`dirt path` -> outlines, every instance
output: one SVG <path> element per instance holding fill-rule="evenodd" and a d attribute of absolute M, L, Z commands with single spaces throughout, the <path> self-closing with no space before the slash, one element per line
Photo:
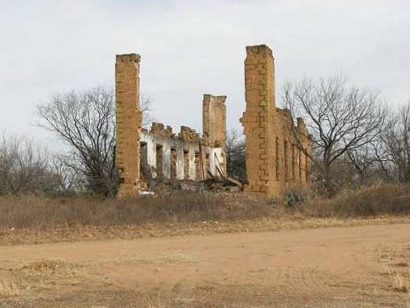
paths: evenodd
<path fill-rule="evenodd" d="M 7 305 L 41 306 L 110 307 L 125 306 L 170 307 L 210 307 L 221 306 L 226 307 L 317 306 L 330 307 L 378 306 L 406 307 L 410 302 L 409 292 L 406 288 L 410 273 L 410 224 L 400 224 L 271 232 L 245 233 L 167 238 L 64 243 L 0 247 L 0 297 L 0 301 Z M 396 280 L 401 277 L 402 288 Z"/>

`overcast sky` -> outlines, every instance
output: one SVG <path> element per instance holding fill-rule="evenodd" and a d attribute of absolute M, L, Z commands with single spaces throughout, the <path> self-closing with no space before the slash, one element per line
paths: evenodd
<path fill-rule="evenodd" d="M 115 54 L 136 52 L 141 55 L 141 89 L 144 95 L 151 98 L 156 120 L 172 125 L 176 131 L 181 124 L 201 130 L 201 110 L 202 94 L 227 95 L 228 127 L 240 128 L 239 119 L 245 107 L 243 65 L 246 45 L 267 44 L 272 48 L 276 59 L 277 89 L 286 81 L 308 76 L 316 78 L 343 73 L 355 84 L 382 92 L 384 98 L 392 107 L 404 102 L 410 97 L 410 0 L 303 1 L 255 0 L 194 1 L 84 0 L 49 1 L 45 0 L 0 0 L 0 130 L 30 136 L 44 143 L 52 144 L 52 139 L 40 129 L 33 126 L 35 105 L 46 100 L 54 94 L 72 89 L 84 89 L 94 86 L 113 87 Z"/>

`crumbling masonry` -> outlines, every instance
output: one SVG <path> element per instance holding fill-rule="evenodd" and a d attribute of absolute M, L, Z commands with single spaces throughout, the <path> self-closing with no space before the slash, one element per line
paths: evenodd
<path fill-rule="evenodd" d="M 116 164 L 120 174 L 121 182 L 118 194 L 119 197 L 132 196 L 137 194 L 141 186 L 140 177 L 140 132 L 142 117 L 139 107 L 140 86 L 139 73 L 139 67 L 140 59 L 139 55 L 133 54 L 128 55 L 118 55 L 116 58 L 115 72 L 116 82 Z"/>
<path fill-rule="evenodd" d="M 294 186 L 305 187 L 309 184 L 309 158 L 311 151 L 311 141 L 302 118 L 298 118 L 295 125 L 289 110 L 276 108 L 275 85 L 275 71 L 274 60 L 271 49 L 265 45 L 246 47 L 247 56 L 245 62 L 245 91 L 246 109 L 241 120 L 246 138 L 246 166 L 248 181 L 244 191 L 262 193 L 268 196 L 277 196 Z"/>
<path fill-rule="evenodd" d="M 178 134 L 173 133 L 172 128 L 159 123 L 153 123 L 150 130 L 141 129 L 142 116 L 139 105 L 139 74 L 140 56 L 135 54 L 117 55 L 115 69 L 116 85 L 116 134 L 117 138 L 116 151 L 116 164 L 120 174 L 121 182 L 118 197 L 134 196 L 145 187 L 147 179 L 182 180 L 202 181 L 211 178 L 226 177 L 226 153 L 225 149 L 226 133 L 226 96 L 204 95 L 202 104 L 203 132 L 202 136 L 189 127 L 182 126 Z M 308 158 L 311 150 L 311 142 L 303 120 L 298 117 L 296 127 L 289 111 L 276 108 L 274 78 L 274 60 L 271 49 L 264 45 L 247 47 L 247 56 L 245 62 L 245 91 L 246 109 L 241 120 L 246 138 L 246 163 L 248 182 L 244 191 L 264 194 L 268 196 L 277 196 L 293 186 L 307 187 L 310 163 Z"/>
<path fill-rule="evenodd" d="M 141 129 L 142 120 L 139 103 L 139 72 L 140 56 L 135 54 L 129 54 L 116 56 L 116 134 L 117 138 L 116 151 L 116 164 L 120 174 L 121 182 L 118 197 L 135 196 L 144 187 L 148 179 L 167 180 L 187 180 L 198 181 L 205 180 L 211 177 L 226 177 L 225 141 L 226 137 L 226 96 L 215 96 L 208 94 L 203 95 L 203 135 L 201 136 L 191 128 L 183 126 L 178 134 L 173 133 L 172 128 L 159 123 L 153 123 L 150 130 Z"/>

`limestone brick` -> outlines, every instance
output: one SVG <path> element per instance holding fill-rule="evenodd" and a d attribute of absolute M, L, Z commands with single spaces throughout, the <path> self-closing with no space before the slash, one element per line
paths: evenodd
<path fill-rule="evenodd" d="M 136 54 L 116 55 L 115 75 L 116 85 L 116 165 L 120 174 L 120 185 L 118 195 L 120 197 L 126 197 L 135 196 L 138 192 L 140 188 L 140 144 L 141 114 L 139 107 L 139 97 L 140 93 L 139 84 L 139 70 L 140 56 Z"/>
<path fill-rule="evenodd" d="M 297 119 L 297 124 L 295 128 L 290 112 L 285 109 L 276 108 L 275 89 L 275 70 L 273 54 L 270 48 L 264 44 L 255 46 L 247 46 L 246 51 L 247 55 L 245 61 L 245 93 L 246 109 L 241 119 L 246 139 L 246 164 L 248 183 L 245 187 L 245 191 L 258 193 L 262 193 L 268 196 L 278 196 L 291 186 L 308 186 L 308 174 L 310 166 L 308 156 L 311 150 L 311 143 L 303 119 Z"/>
<path fill-rule="evenodd" d="M 226 137 L 226 107 L 225 103 L 226 99 L 226 96 L 215 96 L 208 94 L 204 94 L 203 99 L 203 135 L 208 138 L 211 146 L 219 147 L 223 147 L 225 143 Z"/>

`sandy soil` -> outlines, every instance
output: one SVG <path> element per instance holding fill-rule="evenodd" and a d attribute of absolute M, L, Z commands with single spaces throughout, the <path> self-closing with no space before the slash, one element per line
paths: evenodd
<path fill-rule="evenodd" d="M 0 307 L 208 307 L 410 307 L 410 224 L 382 225 L 243 233 L 181 236 L 148 239 L 91 241 L 8 246 L 0 246 Z"/>

